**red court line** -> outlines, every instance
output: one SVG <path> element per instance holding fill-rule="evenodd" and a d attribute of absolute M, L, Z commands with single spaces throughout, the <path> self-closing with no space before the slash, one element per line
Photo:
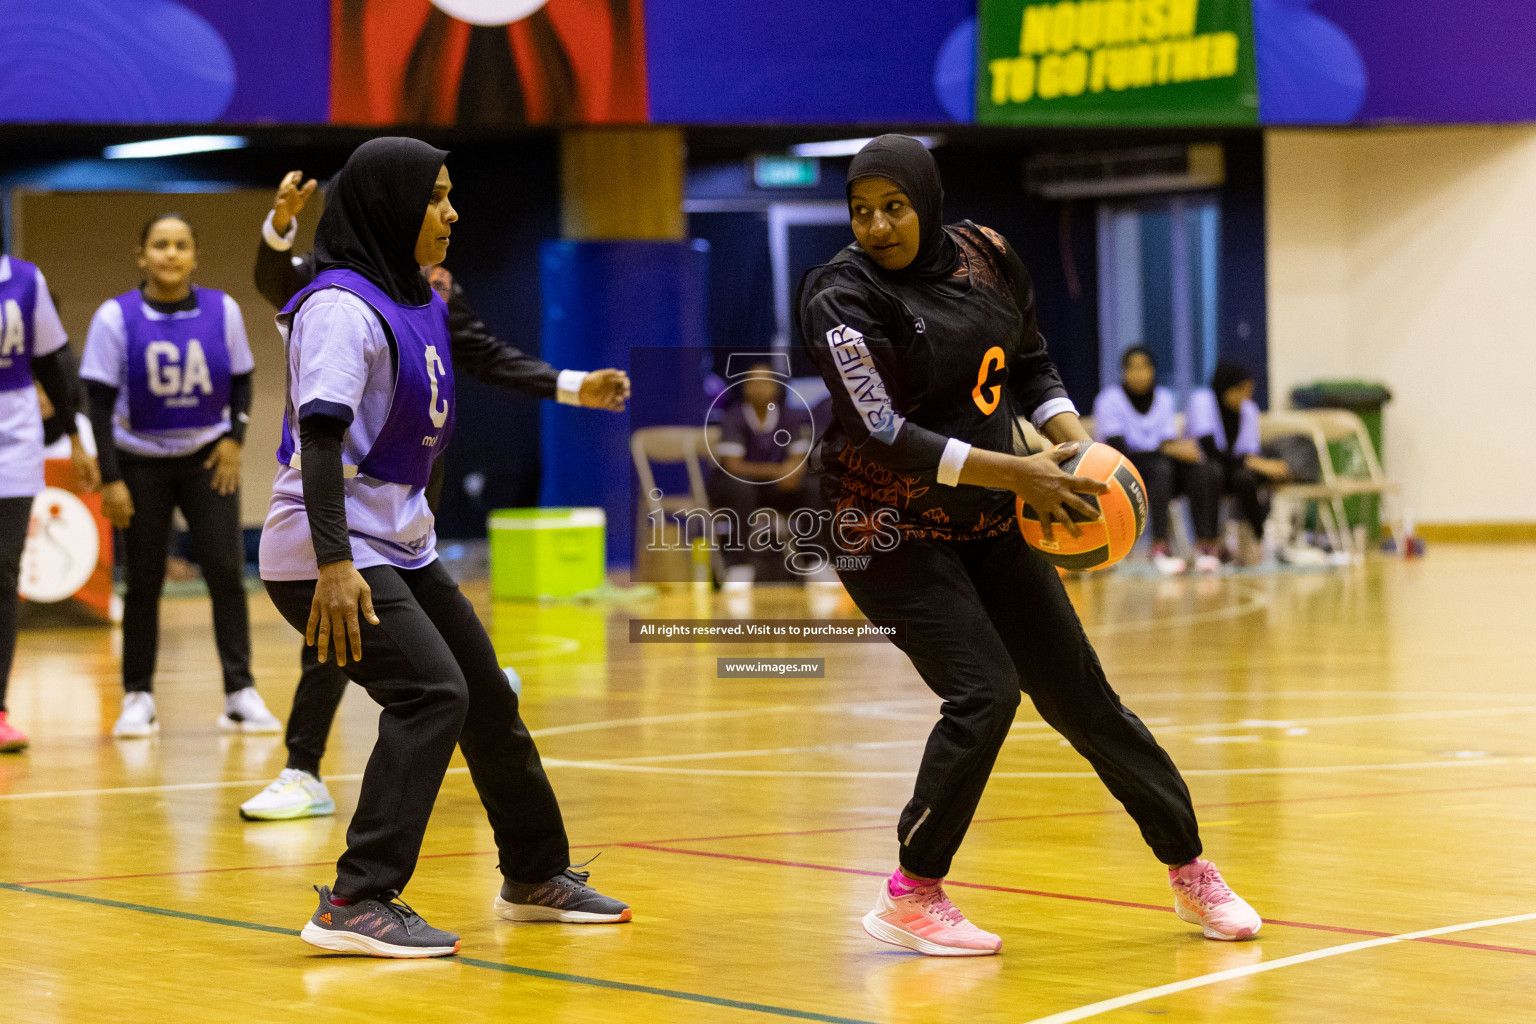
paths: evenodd
<path fill-rule="evenodd" d="M 629 848 L 702 857 L 882 878 L 887 876 L 887 872 L 833 865 L 828 865 L 701 850 L 694 850 L 639 842 L 618 844 Z M 1137 902 L 946 879 L 945 886 L 974 889 L 1171 913 L 1173 909 L 1165 904 L 1149 904 Z M 1333 933 L 1379 937 L 1388 937 L 1396 933 L 1266 918 L 1265 923 L 1276 926 L 1292 927 Z M 1414 941 L 1536 956 L 1536 949 L 1485 944 L 1431 937 Z"/>
<path fill-rule="evenodd" d="M 1394 797 L 1492 791 L 1536 787 L 1535 782 L 1469 787 L 1390 791 L 1369 793 L 1326 795 L 1203 803 L 1194 805 L 1197 810 L 1348 800 L 1362 800 Z M 705 842 L 755 838 L 772 838 L 894 829 L 894 821 L 872 825 L 687 837 L 644 841 L 659 843 Z M 1060 812 L 972 819 L 972 825 L 1077 817 L 1121 815 L 1127 813 L 1120 807 L 1099 810 Z M 614 845 L 633 845 L 628 842 Z"/>
<path fill-rule="evenodd" d="M 1205 803 L 1196 805 L 1199 810 L 1221 808 L 1345 800 L 1358 800 L 1410 796 L 1492 791 L 1536 787 L 1536 782 L 1485 786 L 1424 789 Z M 584 849 L 611 846 L 636 846 L 760 838 L 778 838 L 798 836 L 886 830 L 895 827 L 891 822 L 871 825 L 686 837 L 629 842 L 572 844 L 571 849 Z M 333 861 L 292 864 L 260 865 L 30 881 L 15 884 L 37 885 L 249 871 L 272 870 L 294 867 L 329 866 Z M 973 819 L 972 825 L 1077 817 L 1121 815 L 1127 813 L 1119 807 L 1101 810 L 1058 812 Z M 472 852 L 422 855 L 421 859 L 490 855 L 496 851 Z"/>

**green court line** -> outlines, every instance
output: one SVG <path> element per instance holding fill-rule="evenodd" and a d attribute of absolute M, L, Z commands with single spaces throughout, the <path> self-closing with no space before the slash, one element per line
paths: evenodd
<path fill-rule="evenodd" d="M 541 979 L 619 991 L 650 995 L 690 1002 L 830 1024 L 875 1024 L 869 1021 L 700 994 L 592 977 L 543 970 L 456 955 L 451 961 L 472 967 Z M 10 883 L 0 883 L 0 890 L 61 899 L 115 909 L 125 910 L 184 920 L 294 937 L 300 936 L 299 930 L 197 914 L 177 910 Z"/>

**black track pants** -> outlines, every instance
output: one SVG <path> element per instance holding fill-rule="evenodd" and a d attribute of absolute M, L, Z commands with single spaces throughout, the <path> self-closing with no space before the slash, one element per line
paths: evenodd
<path fill-rule="evenodd" d="M 331 728 L 348 683 L 347 675 L 331 661 L 319 663 L 315 646 L 302 645 L 301 650 L 301 674 L 286 727 L 287 767 L 305 771 L 320 778 L 320 765 L 325 753 Z"/>
<path fill-rule="evenodd" d="M 17 637 L 18 591 L 20 562 L 30 523 L 30 513 L 33 502 L 33 497 L 0 498 L 0 713 L 6 710 L 6 697 Z"/>
<path fill-rule="evenodd" d="M 475 787 L 488 813 L 505 878 L 522 883 L 542 882 L 569 867 L 569 848 L 558 804 L 490 640 L 470 604 L 439 561 L 418 570 L 382 566 L 363 569 L 380 625 L 362 622 L 363 659 L 348 662 L 343 671 L 381 706 L 378 738 L 365 771 L 357 807 L 348 831 L 347 849 L 338 862 L 335 892 L 348 899 L 404 890 L 414 870 L 428 819 L 456 743 L 462 749 Z M 290 624 L 302 631 L 309 617 L 316 581 L 266 582 L 275 606 Z"/>
<path fill-rule="evenodd" d="M 969 826 L 1023 693 L 1029 694 L 1041 716 L 1085 758 L 1134 819 L 1155 855 L 1165 864 L 1179 864 L 1199 855 L 1202 849 L 1189 792 L 1171 759 L 1111 688 L 1054 568 L 1028 547 L 1016 531 L 995 538 L 962 542 L 906 539 L 894 552 L 874 554 L 866 571 L 839 573 L 854 601 L 867 618 L 905 620 L 907 630 L 900 646 L 933 692 L 943 699 L 940 719 L 928 738 L 913 796 L 902 813 L 898 829 L 901 866 L 914 875 L 933 878 L 945 876 Z"/>
<path fill-rule="evenodd" d="M 179 507 L 187 523 L 212 603 L 214 630 L 226 694 L 255 684 L 250 669 L 250 640 L 247 599 L 244 587 L 244 556 L 239 493 L 220 495 L 211 488 L 212 470 L 203 468 L 213 446 L 208 446 L 195 453 L 182 457 L 151 458 L 119 453 L 122 476 L 133 502 L 134 512 L 124 536 L 127 586 L 124 598 L 122 679 L 125 691 L 152 691 L 158 648 L 159 608 L 174 512 Z"/>

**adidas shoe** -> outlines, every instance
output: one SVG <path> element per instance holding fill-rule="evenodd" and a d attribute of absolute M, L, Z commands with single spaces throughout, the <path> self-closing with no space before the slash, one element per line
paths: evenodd
<path fill-rule="evenodd" d="M 882 882 L 876 905 L 862 920 L 863 929 L 874 939 L 931 956 L 983 956 L 999 953 L 1002 939 L 970 923 L 945 894 L 941 879 L 917 887 L 905 896 L 892 896 L 888 882 Z"/>
<path fill-rule="evenodd" d="M 569 868 L 541 884 L 527 884 L 505 881 L 493 904 L 496 915 L 506 920 L 523 922 L 546 921 L 569 923 L 613 923 L 630 921 L 632 915 L 630 907 L 622 902 L 604 895 L 586 884 L 591 873 Z"/>
<path fill-rule="evenodd" d="M 458 936 L 432 927 L 411 908 L 390 894 L 356 901 L 342 907 L 332 904 L 330 887 L 316 886 L 320 905 L 301 933 L 301 938 L 312 945 L 335 952 L 357 953 L 386 958 L 421 958 L 447 956 L 458 953 L 461 944 Z"/>
<path fill-rule="evenodd" d="M 1169 872 L 1170 884 L 1175 895 L 1175 910 L 1180 919 L 1201 926 L 1206 938 L 1228 941 L 1251 939 L 1256 936 L 1262 925 L 1262 920 L 1254 909 L 1227 886 L 1214 864 L 1201 857 Z"/>

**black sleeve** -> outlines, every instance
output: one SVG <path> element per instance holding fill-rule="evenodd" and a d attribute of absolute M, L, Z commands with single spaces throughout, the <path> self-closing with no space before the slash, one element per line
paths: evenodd
<path fill-rule="evenodd" d="M 89 417 L 97 450 L 98 465 L 103 484 L 115 482 L 122 478 L 117 459 L 112 422 L 112 418 L 119 390 L 96 380 L 84 380 L 89 405 Z"/>
<path fill-rule="evenodd" d="M 300 421 L 301 474 L 304 503 L 318 566 L 352 559 L 344 500 L 342 441 L 347 426 L 341 420 L 321 414 L 311 414 Z"/>
<path fill-rule="evenodd" d="M 313 255 L 306 255 L 295 265 L 292 252 L 273 249 L 264 239 L 259 242 L 254 271 L 255 283 L 260 294 L 277 309 L 282 309 L 290 298 L 315 278 L 315 265 Z"/>
<path fill-rule="evenodd" d="M 47 422 L 55 424 L 55 429 L 61 434 L 74 435 L 77 431 L 75 415 L 78 407 L 78 368 L 72 352 L 67 344 L 47 355 L 33 358 L 31 371 L 55 409 L 55 415 Z M 45 435 L 49 432 L 45 423 Z"/>
<path fill-rule="evenodd" d="M 1069 397 L 1060 376 L 1049 355 L 1045 339 L 1039 332 L 1032 279 L 1015 251 L 1005 244 L 999 248 L 994 240 L 994 251 L 998 253 L 1005 279 L 1009 282 L 1016 304 L 1023 319 L 1023 331 L 1020 355 L 1009 372 L 1008 387 L 1018 403 L 1014 413 L 1032 418 L 1035 411 L 1049 400 Z"/>
<path fill-rule="evenodd" d="M 461 370 L 487 384 L 543 398 L 552 398 L 556 396 L 558 372 L 555 367 L 496 338 L 467 303 L 461 287 L 456 282 L 451 286 L 448 302 L 453 363 L 456 371 Z"/>
<path fill-rule="evenodd" d="M 228 436 L 243 446 L 248 424 L 253 392 L 253 374 L 249 372 L 244 374 L 233 375 L 231 379 L 230 398 L 230 412 L 231 426 Z"/>
<path fill-rule="evenodd" d="M 898 410 L 904 407 L 899 381 L 889 379 L 896 365 L 886 323 L 894 322 L 890 311 L 881 312 L 879 298 L 850 278 L 840 276 L 807 288 L 801 322 L 808 352 L 830 390 L 835 419 L 859 454 L 886 468 L 906 472 L 936 471 L 949 438 L 907 421 Z"/>

